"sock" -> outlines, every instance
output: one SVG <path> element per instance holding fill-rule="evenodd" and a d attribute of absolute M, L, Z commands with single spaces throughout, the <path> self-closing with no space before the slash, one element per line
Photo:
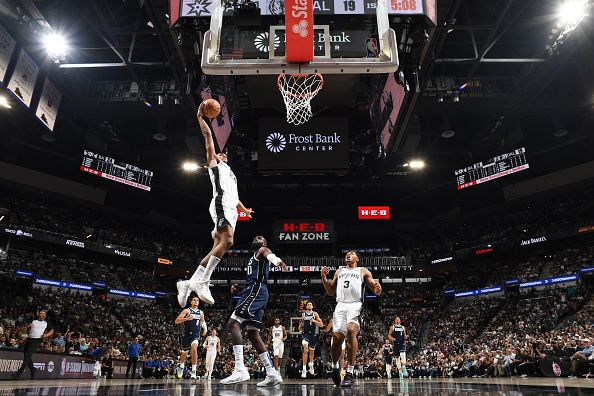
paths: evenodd
<path fill-rule="evenodd" d="M 185 366 L 185 364 L 184 363 L 180 363 L 179 366 L 179 368 L 183 370 Z"/>
<path fill-rule="evenodd" d="M 243 356 L 243 345 L 234 345 L 233 348 L 235 364 L 235 371 L 241 371 L 245 369 L 244 365 Z"/>
<path fill-rule="evenodd" d="M 313 367 L 313 362 L 310 362 L 308 363 L 309 367 Z"/>
<path fill-rule="evenodd" d="M 192 365 L 192 371 L 194 371 L 195 372 L 197 368 L 197 365 Z"/>
<path fill-rule="evenodd" d="M 303 365 L 302 368 L 304 372 L 306 369 L 306 365 Z"/>
<path fill-rule="evenodd" d="M 351 374 L 353 374 L 354 366 L 352 365 L 350 365 L 348 366 L 346 371 Z"/>
<path fill-rule="evenodd" d="M 259 355 L 260 359 L 262 363 L 266 370 L 267 375 L 273 375 L 275 374 L 275 370 L 272 361 L 268 352 L 264 352 L 260 354 Z"/>
<path fill-rule="evenodd" d="M 333 362 L 332 365 L 334 369 L 340 369 L 340 364 L 338 360 L 337 362 Z"/>
<path fill-rule="evenodd" d="M 190 282 L 196 282 L 201 280 L 204 273 L 205 269 L 206 268 L 201 265 L 198 265 L 198 266 L 194 273 L 190 279 Z"/>
<path fill-rule="evenodd" d="M 216 265 L 220 262 L 219 258 L 213 255 L 211 255 L 209 259 L 206 267 L 202 276 L 202 281 L 209 281 Z"/>

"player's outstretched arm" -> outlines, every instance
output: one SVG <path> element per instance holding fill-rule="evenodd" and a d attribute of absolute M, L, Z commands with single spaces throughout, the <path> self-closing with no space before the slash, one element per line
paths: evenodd
<path fill-rule="evenodd" d="M 192 320 L 192 317 L 187 315 L 189 314 L 189 309 L 184 309 L 178 316 L 175 320 L 175 324 L 180 324 L 186 321 L 191 320 Z"/>
<path fill-rule="evenodd" d="M 321 275 L 322 283 L 327 295 L 332 296 L 336 294 L 336 288 L 338 277 L 340 270 L 336 271 L 332 280 L 333 281 L 328 281 L 327 277 L 329 273 L 329 268 L 325 266 L 321 268 Z"/>
<path fill-rule="evenodd" d="M 283 336 L 282 341 L 284 342 L 287 338 L 287 334 L 286 330 L 284 326 L 282 326 Z"/>
<path fill-rule="evenodd" d="M 203 117 L 202 110 L 202 105 L 201 103 L 198 109 L 197 118 L 200 126 L 201 132 L 204 138 L 206 147 L 207 165 L 209 168 L 217 165 L 218 161 L 216 157 L 216 153 L 214 143 L 212 136 L 212 132 L 210 128 L 206 122 Z"/>
<path fill-rule="evenodd" d="M 323 322 L 320 317 L 318 313 L 316 312 L 314 312 L 314 318 L 313 322 L 319 327 L 323 327 Z"/>
<path fill-rule="evenodd" d="M 373 292 L 374 294 L 379 295 L 382 293 L 382 288 L 378 280 L 373 279 L 371 272 L 365 268 L 362 269 L 363 277 L 363 278 L 367 285 Z"/>
<path fill-rule="evenodd" d="M 255 212 L 251 209 L 246 208 L 244 204 L 240 201 L 239 200 L 236 206 L 236 207 L 244 213 L 246 213 L 249 218 L 252 218 L 252 214 Z"/>
<path fill-rule="evenodd" d="M 393 337 L 392 336 L 394 329 L 394 325 L 391 325 L 389 329 L 388 335 L 388 339 L 393 342 L 397 340 Z"/>
<path fill-rule="evenodd" d="M 260 260 L 263 256 L 264 257 L 271 263 L 275 266 L 280 267 L 281 267 L 282 271 L 286 271 L 287 268 L 285 263 L 271 251 L 268 247 L 264 246 L 260 248 L 256 254 L 256 259 Z"/>

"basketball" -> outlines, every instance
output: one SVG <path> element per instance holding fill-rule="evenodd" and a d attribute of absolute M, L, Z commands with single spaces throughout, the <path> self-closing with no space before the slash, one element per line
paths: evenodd
<path fill-rule="evenodd" d="M 203 102 L 202 103 L 202 112 L 205 117 L 210 118 L 210 119 L 215 118 L 219 115 L 221 108 L 219 102 L 213 99 L 208 99 Z"/>

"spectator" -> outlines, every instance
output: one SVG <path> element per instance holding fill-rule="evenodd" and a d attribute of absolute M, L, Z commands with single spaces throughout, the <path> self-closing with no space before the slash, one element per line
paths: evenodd
<path fill-rule="evenodd" d="M 138 337 L 137 336 L 129 346 L 127 350 L 128 362 L 126 372 L 126 378 L 128 378 L 131 367 L 132 369 L 132 377 L 135 378 L 136 368 L 140 352 L 141 346 L 140 346 Z"/>

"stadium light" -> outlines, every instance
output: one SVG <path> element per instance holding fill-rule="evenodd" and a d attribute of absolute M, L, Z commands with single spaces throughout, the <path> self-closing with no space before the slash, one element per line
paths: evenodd
<path fill-rule="evenodd" d="M 199 165 L 197 163 L 193 162 L 184 162 L 182 165 L 183 170 L 187 172 L 195 172 L 199 169 Z"/>
<path fill-rule="evenodd" d="M 580 23 L 587 14 L 588 5 L 586 0 L 567 0 L 562 3 L 559 7 L 558 12 L 559 19 L 561 23 L 571 25 L 576 25 Z"/>
<path fill-rule="evenodd" d="M 46 51 L 49 57 L 56 63 L 58 63 L 65 58 L 69 50 L 69 46 L 65 38 L 57 33 L 53 32 L 45 35 L 42 40 Z"/>
<path fill-rule="evenodd" d="M 425 166 L 425 162 L 422 160 L 412 160 L 409 162 L 409 166 L 411 169 L 418 170 L 423 169 Z"/>
<path fill-rule="evenodd" d="M 13 108 L 12 107 L 8 101 L 8 99 L 4 96 L 0 96 L 0 106 L 6 108 L 11 109 L 9 108 Z"/>

